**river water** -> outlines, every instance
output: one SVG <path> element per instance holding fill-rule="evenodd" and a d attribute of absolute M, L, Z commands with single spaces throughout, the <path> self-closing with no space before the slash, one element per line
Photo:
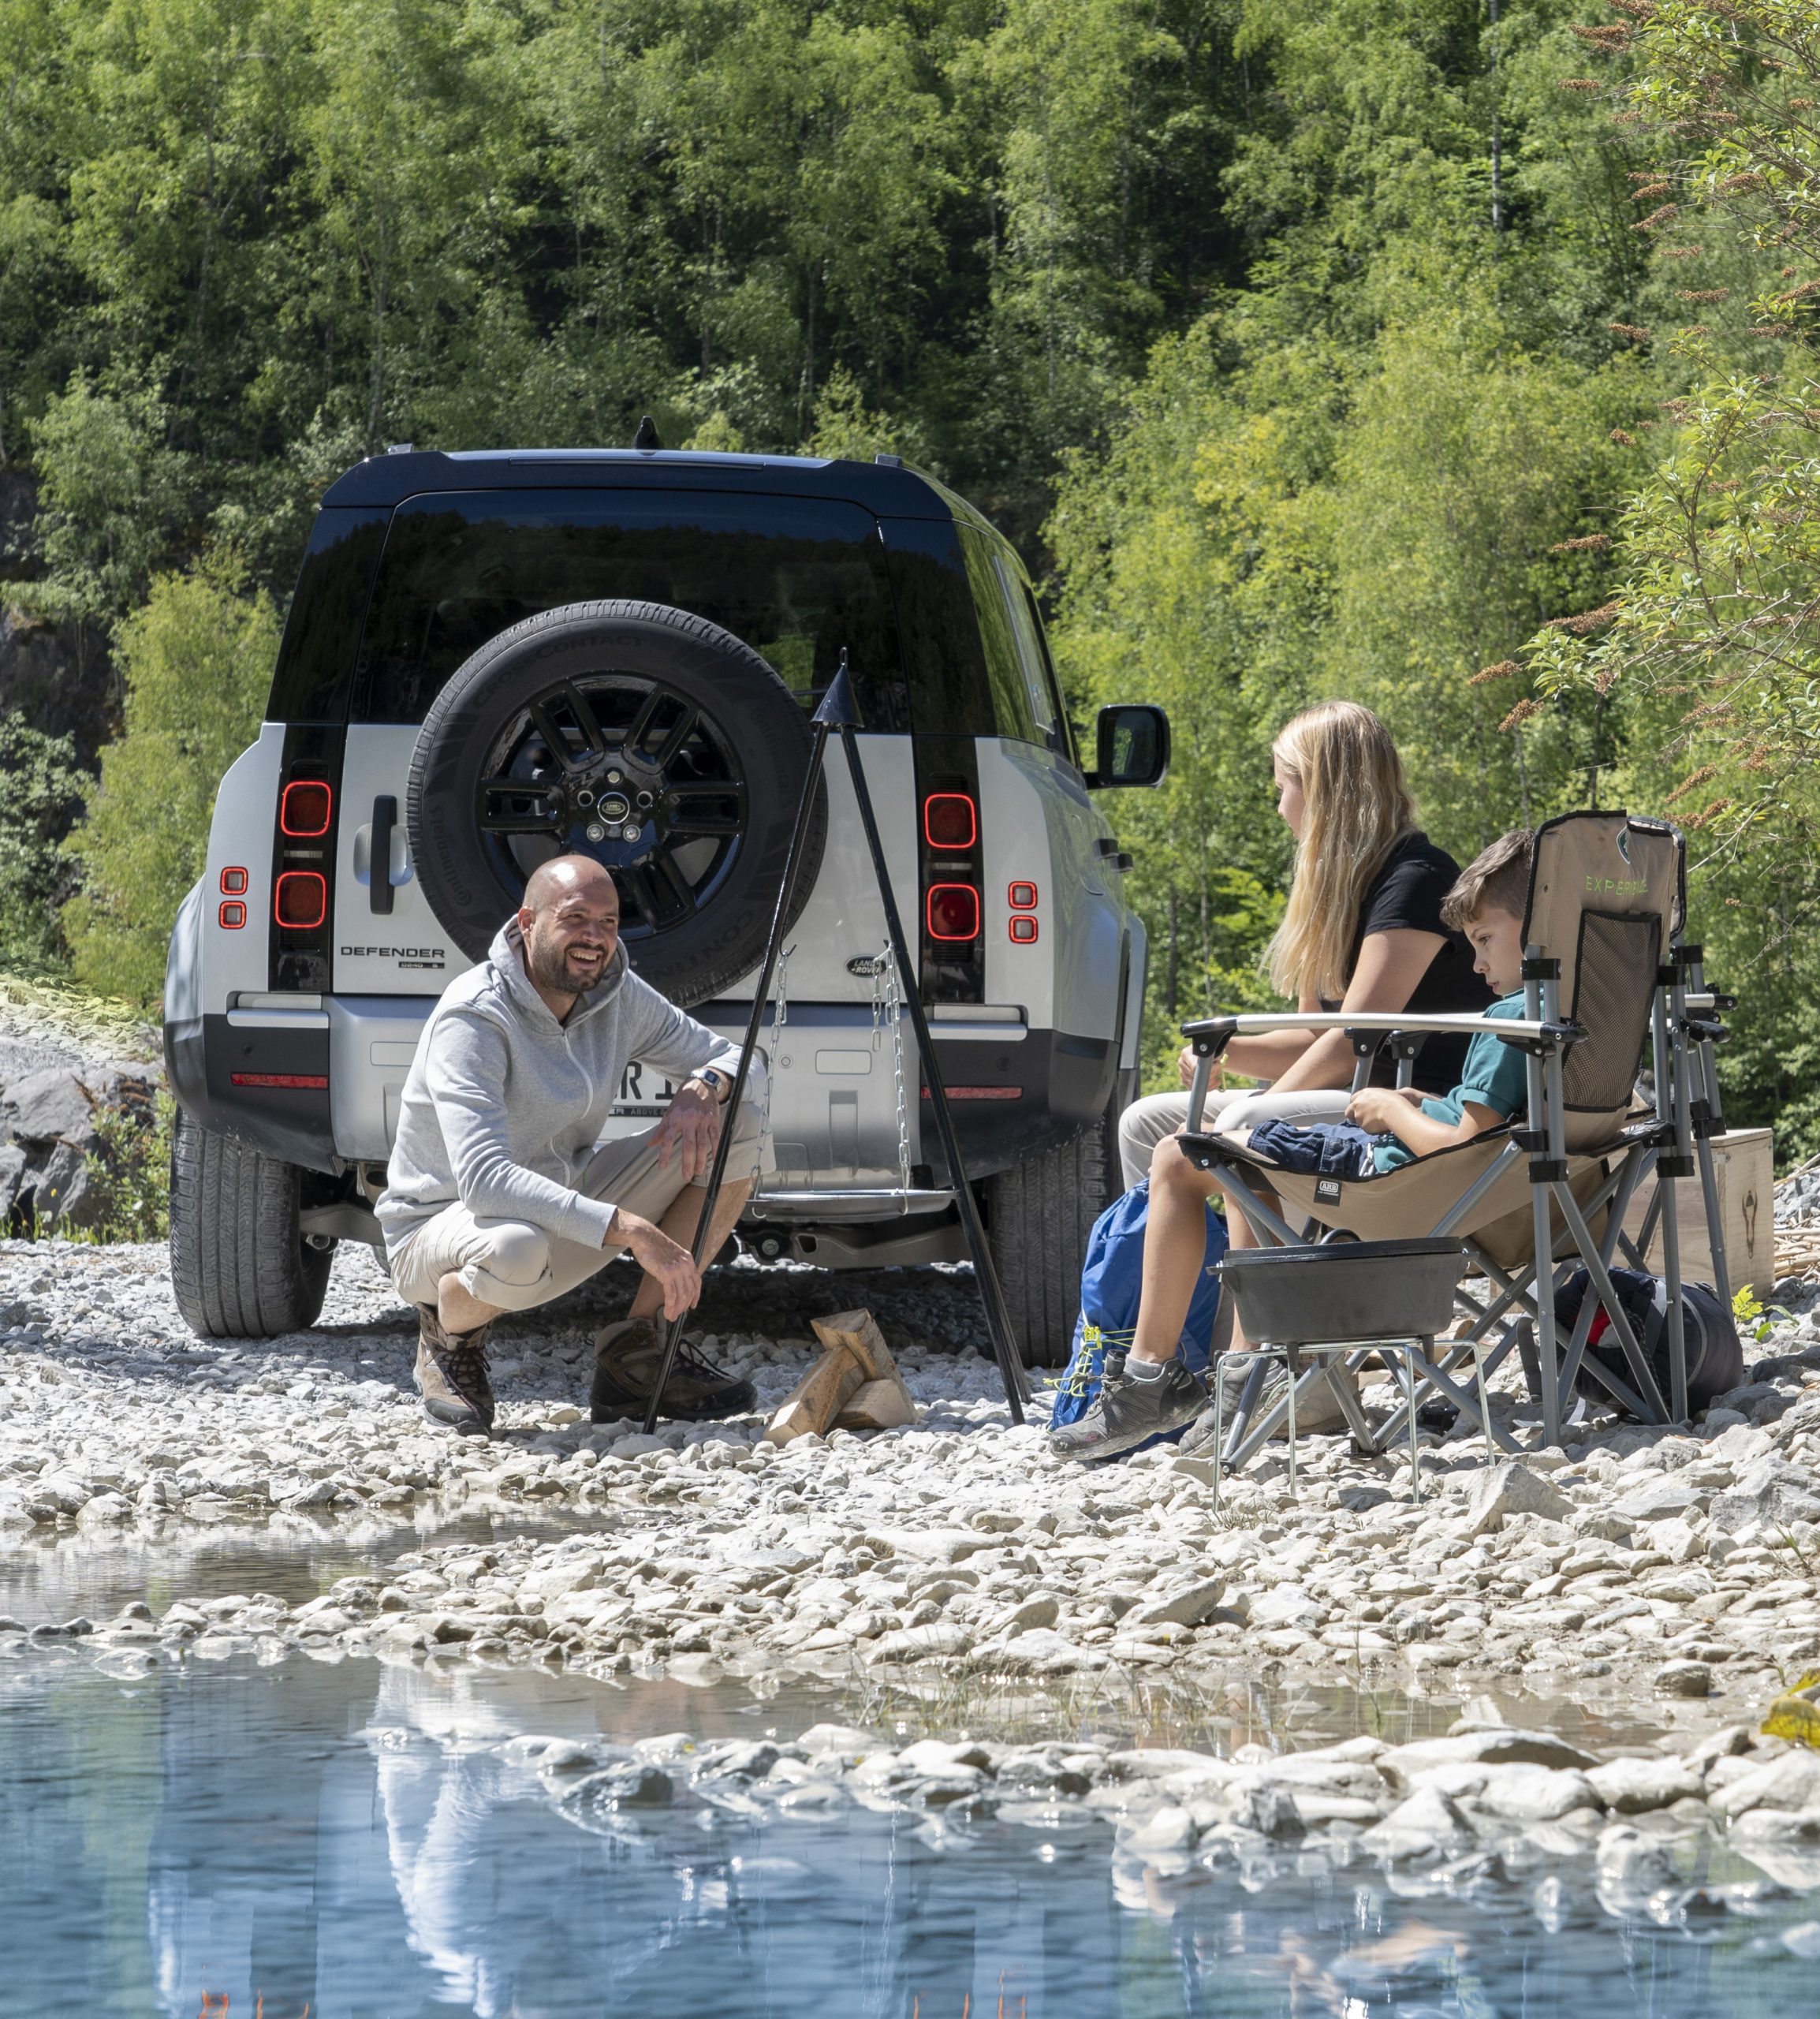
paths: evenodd
<path fill-rule="evenodd" d="M 767 1819 L 710 1803 L 603 1813 L 557 1801 L 506 1741 L 530 1733 L 628 1743 L 666 1734 L 785 1738 L 819 1719 L 864 1717 L 893 1737 L 929 1728 L 916 1700 L 650 1679 L 614 1685 L 553 1670 L 234 1656 L 110 1676 L 85 1653 L 11 1638 L 0 1643 L 0 2013 L 211 2019 L 555 2019 L 617 2013 L 658 2019 L 1155 2019 L 1170 2015 L 1498 2019 L 1761 2019 L 1819 2011 L 1820 1901 L 1783 1893 L 1718 1849 L 1670 1900 L 1602 1901 L 1591 1868 L 1477 1875 L 1469 1889 L 1290 1849 L 1244 1867 L 1157 1868 L 1115 1852 L 1110 1828 L 1061 1804 L 1046 1817 L 972 1822 L 853 1807 Z M 1273 1703 L 1177 1707 L 1171 1738 L 1313 1743 L 1368 1725 L 1394 1739 L 1446 1724 L 1453 1707 L 1338 1693 L 1313 1707 Z M 354 1567 L 328 1544 L 326 1560 L 226 1551 L 203 1583 L 289 1594 Z M 0 1592 L 21 1610 L 22 1582 L 54 1586 L 58 1603 L 145 1590 L 141 1569 L 91 1558 L 56 1576 L 51 1557 L 0 1575 Z M 1004 1712 L 975 1704 L 975 1730 Z"/>
<path fill-rule="evenodd" d="M 1278 1858 L 1270 1870 L 1158 1875 L 1115 1859 L 1103 1825 L 978 1823 L 961 1829 L 862 1809 L 766 1823 L 709 1808 L 658 1810 L 578 1827 L 497 1744 L 522 1731 L 630 1740 L 677 1730 L 753 1737 L 808 1722 L 826 1705 L 652 1681 L 620 1689 L 563 1676 L 291 1660 L 262 1669 L 244 1657 L 121 1682 L 73 1655 L 34 1654 L 0 1666 L 0 1924 L 9 1936 L 0 2010 L 9 2013 L 406 2019 L 406 2015 L 688 2014 L 692 2018 L 1161 2019 L 1161 2015 L 1670 2015 L 1811 2014 L 1820 2004 L 1813 1969 L 1783 1938 L 1811 1921 L 1799 1901 L 1764 1898 L 1755 1913 L 1696 1906 L 1681 1926 L 1612 1916 L 1591 1894 L 1531 1879 L 1480 1886 L 1470 1898 L 1402 1898 L 1377 1868 Z"/>

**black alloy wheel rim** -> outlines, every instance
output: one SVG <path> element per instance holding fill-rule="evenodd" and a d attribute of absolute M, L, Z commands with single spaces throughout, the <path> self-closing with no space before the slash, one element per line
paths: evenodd
<path fill-rule="evenodd" d="M 662 681 L 636 674 L 605 670 L 554 682 L 518 709 L 487 750 L 475 808 L 484 851 L 502 886 L 517 891 L 540 864 L 566 853 L 588 856 L 613 872 L 622 901 L 621 936 L 632 941 L 677 928 L 694 918 L 728 880 L 745 841 L 748 788 L 733 744 L 693 698 Z"/>

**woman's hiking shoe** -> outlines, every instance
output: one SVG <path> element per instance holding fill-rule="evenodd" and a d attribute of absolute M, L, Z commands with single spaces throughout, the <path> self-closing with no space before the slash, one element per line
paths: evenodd
<path fill-rule="evenodd" d="M 1126 1355 L 1110 1352 L 1106 1355 L 1100 1394 L 1078 1420 L 1050 1431 L 1047 1446 L 1056 1456 L 1073 1460 L 1114 1456 L 1195 1419 L 1206 1407 L 1207 1398 L 1203 1383 L 1177 1359 L 1165 1363 L 1159 1376 L 1143 1381 L 1126 1375 Z"/>
<path fill-rule="evenodd" d="M 415 1372 L 416 1384 L 428 1417 L 468 1435 L 490 1435 L 494 1422 L 495 1404 L 488 1374 L 486 1352 L 491 1327 L 488 1324 L 463 1335 L 446 1332 L 434 1306 L 418 1306 L 420 1330 Z"/>
<path fill-rule="evenodd" d="M 597 1423 L 643 1416 L 658 1375 L 663 1334 L 654 1320 L 627 1319 L 604 1328 L 595 1338 L 596 1360 L 590 1398 L 590 1420 Z M 718 1370 L 684 1340 L 681 1340 L 658 1413 L 666 1418 L 694 1421 L 711 1420 L 744 1413 L 753 1407 L 756 1398 L 753 1384 Z"/>

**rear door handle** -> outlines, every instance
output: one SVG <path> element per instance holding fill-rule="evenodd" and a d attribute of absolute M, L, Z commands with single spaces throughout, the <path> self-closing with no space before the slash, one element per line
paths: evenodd
<path fill-rule="evenodd" d="M 394 796 L 382 795 L 375 797 L 373 809 L 369 882 L 371 910 L 374 914 L 390 915 L 393 906 L 393 888 L 391 879 L 392 840 L 397 821 L 397 801 Z"/>

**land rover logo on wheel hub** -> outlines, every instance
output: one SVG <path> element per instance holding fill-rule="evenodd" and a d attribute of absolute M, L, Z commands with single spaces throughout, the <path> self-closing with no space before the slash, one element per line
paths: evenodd
<path fill-rule="evenodd" d="M 625 821 L 631 811 L 631 801 L 623 792 L 610 791 L 601 795 L 597 804 L 599 818 L 610 823 L 617 823 Z"/>

